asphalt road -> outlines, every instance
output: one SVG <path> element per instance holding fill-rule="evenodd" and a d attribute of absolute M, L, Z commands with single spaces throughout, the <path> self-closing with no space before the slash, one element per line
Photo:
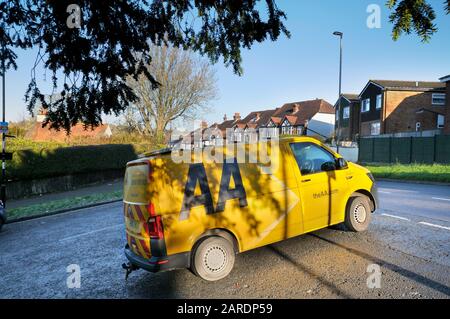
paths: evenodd
<path fill-rule="evenodd" d="M 126 282 L 121 264 L 126 261 L 123 251 L 125 240 L 121 203 L 117 203 L 8 225 L 0 235 L 0 298 L 242 298 L 450 298 L 450 187 L 383 182 L 379 182 L 381 207 L 375 214 L 370 229 L 364 233 L 354 233 L 330 229 L 322 230 L 238 255 L 236 260 L 235 267 L 230 276 L 218 282 L 208 283 L 196 277 L 187 269 L 154 274 L 140 270 L 132 273 Z M 67 266 L 77 263 L 81 270 L 81 288 L 67 288 Z M 367 271 L 374 264 L 379 265 L 381 272 L 380 288 L 368 288 L 367 281 L 370 275 Z"/>

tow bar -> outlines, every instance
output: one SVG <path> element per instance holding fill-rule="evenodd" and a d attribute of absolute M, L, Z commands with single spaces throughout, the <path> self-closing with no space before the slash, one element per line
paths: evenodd
<path fill-rule="evenodd" d="M 140 268 L 136 266 L 129 262 L 128 263 L 124 263 L 122 264 L 122 268 L 126 270 L 125 277 L 126 282 L 128 278 L 132 271 L 137 270 Z"/>

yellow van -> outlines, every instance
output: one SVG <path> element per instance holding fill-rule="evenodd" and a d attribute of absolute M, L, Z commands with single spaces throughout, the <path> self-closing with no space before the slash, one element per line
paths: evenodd
<path fill-rule="evenodd" d="M 154 272 L 182 268 L 189 268 L 204 280 L 213 281 L 226 277 L 232 270 L 236 254 L 333 225 L 343 223 L 350 231 L 365 231 L 377 206 L 376 188 L 371 172 L 355 163 L 348 163 L 339 155 L 317 140 L 309 137 L 286 137 L 278 140 L 242 145 L 245 161 L 239 161 L 228 146 L 209 147 L 204 150 L 208 155 L 198 162 L 186 151 L 178 151 L 178 155 L 185 152 L 190 161 L 180 161 L 174 157 L 173 151 L 151 153 L 127 164 L 124 183 L 124 211 L 127 243 L 124 251 L 129 263 L 123 265 L 127 272 L 140 268 Z M 270 154 L 270 163 L 262 164 L 260 160 L 251 160 L 256 147 L 257 153 L 264 149 Z M 209 157 L 222 158 L 222 161 L 211 161 Z"/>

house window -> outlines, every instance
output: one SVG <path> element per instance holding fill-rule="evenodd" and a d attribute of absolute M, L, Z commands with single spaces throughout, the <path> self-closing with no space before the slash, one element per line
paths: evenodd
<path fill-rule="evenodd" d="M 370 109 L 370 99 L 366 99 L 362 101 L 362 105 L 361 112 L 368 112 Z"/>
<path fill-rule="evenodd" d="M 288 135 L 292 135 L 293 133 L 293 127 L 291 126 L 284 126 L 282 129 L 282 133 Z"/>
<path fill-rule="evenodd" d="M 380 133 L 380 122 L 374 122 L 376 123 L 371 123 L 371 135 L 379 135 Z"/>
<path fill-rule="evenodd" d="M 443 128 L 444 126 L 444 119 L 445 119 L 444 115 L 440 115 L 440 113 L 437 118 L 437 128 Z"/>
<path fill-rule="evenodd" d="M 445 105 L 445 94 L 439 93 L 436 93 L 432 94 L 432 105 Z"/>
<path fill-rule="evenodd" d="M 381 109 L 382 103 L 382 96 L 380 93 L 378 96 L 377 94 L 376 101 L 376 109 Z"/>
<path fill-rule="evenodd" d="M 421 123 L 420 122 L 416 122 L 416 123 L 415 127 L 417 132 L 420 131 L 421 125 Z"/>
<path fill-rule="evenodd" d="M 350 107 L 348 106 L 346 107 L 344 107 L 343 112 L 343 119 L 348 119 L 350 116 Z"/>

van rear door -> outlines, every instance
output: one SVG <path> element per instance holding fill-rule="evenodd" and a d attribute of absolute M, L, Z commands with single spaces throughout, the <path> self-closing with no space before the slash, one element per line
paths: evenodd
<path fill-rule="evenodd" d="M 149 180 L 150 166 L 148 160 L 144 161 L 139 161 L 131 162 L 127 165 L 124 182 L 124 216 L 125 220 L 127 241 L 130 248 L 135 254 L 147 259 L 151 257 L 149 224 L 148 223 L 150 215 L 149 192 Z"/>

